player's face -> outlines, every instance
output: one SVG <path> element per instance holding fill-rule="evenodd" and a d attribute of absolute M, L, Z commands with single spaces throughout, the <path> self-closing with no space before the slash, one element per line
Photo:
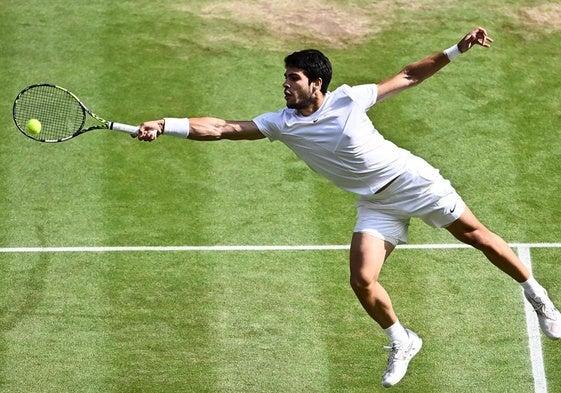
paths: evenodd
<path fill-rule="evenodd" d="M 286 70 L 285 75 L 285 80 L 283 84 L 284 92 L 284 96 L 288 108 L 300 110 L 312 106 L 315 101 L 314 94 L 314 84 L 310 84 L 308 77 L 304 73 L 301 69 L 288 67 Z"/>

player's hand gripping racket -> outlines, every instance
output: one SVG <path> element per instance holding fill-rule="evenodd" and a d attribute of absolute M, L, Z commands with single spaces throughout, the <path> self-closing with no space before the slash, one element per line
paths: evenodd
<path fill-rule="evenodd" d="M 13 103 L 13 119 L 18 129 L 26 136 L 37 141 L 51 143 L 62 142 L 92 130 L 105 129 L 134 134 L 138 133 L 138 127 L 130 125 L 108 121 L 95 114 L 82 103 L 78 97 L 66 89 L 52 84 L 38 84 L 29 86 L 20 92 Z M 30 130 L 28 124 L 31 119 L 35 119 L 39 121 L 40 130 Z M 98 122 L 93 125 L 87 125 L 88 115 Z"/>

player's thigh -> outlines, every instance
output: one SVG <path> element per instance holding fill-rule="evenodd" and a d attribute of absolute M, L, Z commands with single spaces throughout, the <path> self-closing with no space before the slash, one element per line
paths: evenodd
<path fill-rule="evenodd" d="M 478 220 L 470 209 L 466 205 L 466 207 L 462 214 L 458 219 L 448 226 L 446 228 L 453 236 L 464 243 L 471 244 L 477 243 L 491 237 L 491 232 Z"/>
<path fill-rule="evenodd" d="M 392 243 L 366 233 L 355 232 L 352 238 L 350 252 L 350 263 L 351 285 L 366 286 L 378 280 L 379 275 L 383 264 L 395 247 Z"/>

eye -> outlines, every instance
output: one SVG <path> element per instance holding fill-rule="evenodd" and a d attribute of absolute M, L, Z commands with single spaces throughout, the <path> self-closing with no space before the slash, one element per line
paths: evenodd
<path fill-rule="evenodd" d="M 285 80 L 293 82 L 296 82 L 300 80 L 301 78 L 299 74 L 295 73 L 291 73 L 289 74 L 285 74 Z"/>

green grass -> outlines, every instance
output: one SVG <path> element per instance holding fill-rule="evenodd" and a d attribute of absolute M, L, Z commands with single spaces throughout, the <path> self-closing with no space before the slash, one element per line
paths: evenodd
<path fill-rule="evenodd" d="M 60 145 L 33 143 L 17 132 L 10 117 L 13 98 L 24 86 L 37 82 L 52 82 L 71 89 L 99 114 L 120 122 L 135 123 L 164 116 L 207 115 L 243 120 L 281 107 L 282 58 L 290 51 L 315 45 L 326 51 L 335 66 L 333 85 L 374 82 L 391 75 L 410 62 L 451 45 L 473 26 L 484 25 L 496 40 L 492 50 L 476 48 L 424 84 L 372 109 L 372 118 L 386 137 L 426 158 L 447 175 L 482 221 L 510 242 L 559 242 L 559 198 L 561 94 L 557 81 L 560 31 L 530 21 L 524 9 L 548 5 L 529 1 L 422 2 L 396 7 L 390 2 L 353 1 L 370 16 L 387 6 L 382 31 L 335 48 L 313 38 L 286 39 L 268 30 L 265 22 L 209 18 L 205 6 L 213 2 L 8 1 L 0 9 L 0 49 L 3 56 L 0 103 L 0 247 L 42 246 L 348 244 L 355 219 L 354 199 L 311 172 L 282 145 L 259 142 L 184 143 L 167 138 L 145 145 L 118 133 L 91 133 Z M 382 392 L 379 380 L 386 361 L 385 337 L 360 307 L 348 285 L 347 253 L 343 251 L 260 252 L 0 253 L 0 392 Z M 402 250 L 395 251 L 381 276 L 403 321 L 421 334 L 426 344 L 405 380 L 393 392 L 530 392 L 533 384 L 520 288 L 494 270 L 475 250 Z M 533 269 L 559 305 L 561 300 L 559 249 L 532 249 Z M 549 392 L 561 390 L 559 343 L 544 340 L 543 347 Z M 412 221 L 410 243 L 451 243 L 449 233 Z M 247 2 L 248 13 L 258 2 Z"/>
<path fill-rule="evenodd" d="M 272 392 L 377 391 L 379 371 L 384 367 L 383 339 L 363 314 L 346 283 L 345 251 L 235 252 L 68 254 L 32 254 L 2 255 L 2 287 L 7 288 L 2 303 L 2 386 L 5 391 L 131 391 L 156 392 L 187 391 Z M 386 268 L 384 283 L 391 293 L 408 295 L 394 297 L 403 320 L 422 334 L 426 344 L 424 350 L 411 366 L 411 376 L 394 390 L 405 392 L 419 385 L 426 392 L 456 391 L 521 392 L 532 390 L 520 290 L 501 277 L 472 250 L 428 251 L 400 250 Z M 491 294 L 481 288 L 495 288 Z M 548 374 L 557 375 L 554 366 Z M 488 387 L 488 378 L 496 382 Z M 556 352 L 552 346 L 552 362 Z"/>

